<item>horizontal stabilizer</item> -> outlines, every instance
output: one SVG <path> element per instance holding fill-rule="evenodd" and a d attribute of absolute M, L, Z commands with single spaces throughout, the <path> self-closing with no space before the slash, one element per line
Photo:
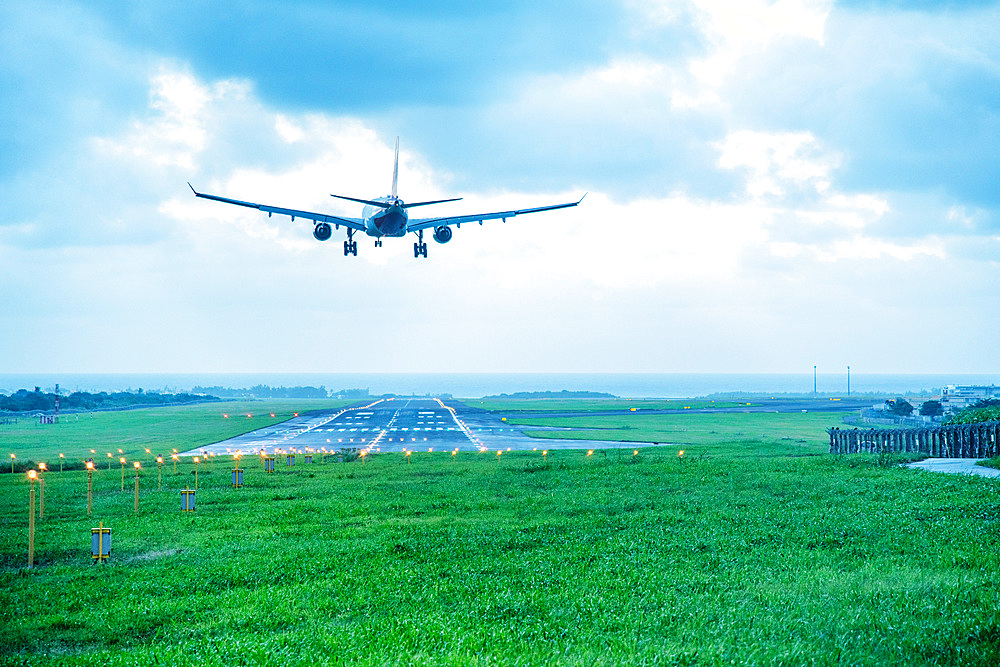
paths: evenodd
<path fill-rule="evenodd" d="M 405 203 L 402 208 L 409 208 L 434 204 L 457 201 L 459 201 L 463 198 L 451 198 L 439 200 L 411 203 Z"/>
<path fill-rule="evenodd" d="M 381 201 L 369 200 L 333 194 L 330 194 L 331 197 L 342 199 L 355 202 L 369 205 L 382 208 L 390 208 L 394 205 L 392 201 Z"/>
<path fill-rule="evenodd" d="M 329 196 L 341 199 L 369 205 L 387 209 L 392 207 L 398 203 L 403 208 L 409 208 L 441 203 L 458 201 L 463 198 L 453 198 L 438 200 L 410 203 L 399 202 L 399 200 L 394 198 L 387 201 L 368 200 L 333 194 Z"/>

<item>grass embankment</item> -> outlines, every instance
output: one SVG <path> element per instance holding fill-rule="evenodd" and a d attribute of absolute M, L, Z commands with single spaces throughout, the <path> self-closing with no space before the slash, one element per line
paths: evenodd
<path fill-rule="evenodd" d="M 108 451 L 112 453 L 116 465 L 120 455 L 130 460 L 148 458 L 145 448 L 167 456 L 174 448 L 181 452 L 290 419 L 296 412 L 349 405 L 355 400 L 285 400 L 239 401 L 200 404 L 191 406 L 162 407 L 62 415 L 59 424 L 41 425 L 35 420 L 24 418 L 13 424 L 0 425 L 0 454 L 3 458 L 0 471 L 10 473 L 10 453 L 16 454 L 15 470 L 24 470 L 29 462 L 45 461 L 51 469 L 58 470 L 59 454 L 64 454 L 66 465 L 81 468 L 84 459 L 94 456 L 98 465 L 106 464 Z"/>
<path fill-rule="evenodd" d="M 38 522 L 35 570 L 25 571 L 28 485 L 25 476 L 0 475 L 0 601 L 1 663 L 122 665 L 341 664 L 998 664 L 1000 651 L 1000 488 L 996 481 L 902 470 L 889 457 L 786 456 L 800 450 L 791 445 L 771 456 L 678 458 L 675 448 L 598 452 L 511 453 L 504 456 L 448 454 L 380 455 L 363 464 L 318 463 L 264 476 L 255 457 L 246 461 L 246 488 L 233 490 L 224 464 L 201 476 L 197 513 L 181 514 L 178 489 L 193 483 L 189 464 L 164 477 L 164 491 L 157 492 L 155 471 L 143 473 L 139 516 L 133 515 L 131 481 L 121 493 L 119 471 L 97 473 L 94 518 L 86 518 L 86 475 L 82 471 L 47 475 L 46 519 Z M 113 559 L 106 567 L 89 564 L 89 530 L 101 520 L 113 530 Z"/>

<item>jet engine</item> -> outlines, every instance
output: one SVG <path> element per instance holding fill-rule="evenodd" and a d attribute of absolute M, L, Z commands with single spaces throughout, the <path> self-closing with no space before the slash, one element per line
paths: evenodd
<path fill-rule="evenodd" d="M 325 241 L 331 238 L 332 234 L 331 226 L 327 223 L 323 222 L 316 225 L 313 234 L 318 241 Z"/>
<path fill-rule="evenodd" d="M 436 242 L 443 244 L 451 240 L 453 233 L 449 226 L 439 226 L 435 228 L 433 237 Z"/>

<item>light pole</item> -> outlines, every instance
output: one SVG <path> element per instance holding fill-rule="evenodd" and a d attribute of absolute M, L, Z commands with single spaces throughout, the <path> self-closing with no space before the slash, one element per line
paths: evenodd
<path fill-rule="evenodd" d="M 156 459 L 158 464 L 158 491 L 162 489 L 162 471 L 163 459 L 162 455 L 158 455 Z"/>
<path fill-rule="evenodd" d="M 814 365 L 814 395 L 817 394 L 817 367 L 818 366 Z"/>
<path fill-rule="evenodd" d="M 847 369 L 847 395 L 850 396 L 850 367 L 848 364 Z"/>
<path fill-rule="evenodd" d="M 121 469 L 121 490 L 124 491 L 124 465 L 126 461 L 125 457 L 120 457 Z"/>
<path fill-rule="evenodd" d="M 60 473 L 64 472 L 63 471 L 64 455 L 65 454 L 61 453 L 59 454 L 60 464 Z"/>
<path fill-rule="evenodd" d="M 35 497 L 35 491 L 34 484 L 37 474 L 35 470 L 28 470 L 28 476 L 31 484 L 30 489 L 29 512 L 29 531 L 28 554 L 28 568 L 33 568 L 34 550 L 34 543 L 35 521 L 34 513 Z"/>
<path fill-rule="evenodd" d="M 134 510 L 137 515 L 138 513 L 139 487 L 139 478 L 140 464 L 139 460 L 134 462 L 135 474 L 135 495 Z"/>
<path fill-rule="evenodd" d="M 39 510 L 39 520 L 44 519 L 44 473 L 47 469 L 46 464 L 42 462 L 37 465 L 39 469 L 38 473 L 40 497 Z"/>
<path fill-rule="evenodd" d="M 94 468 L 94 463 L 91 461 L 87 461 L 86 465 L 88 474 L 88 498 L 87 502 L 88 512 L 88 516 L 92 516 L 92 476 Z"/>

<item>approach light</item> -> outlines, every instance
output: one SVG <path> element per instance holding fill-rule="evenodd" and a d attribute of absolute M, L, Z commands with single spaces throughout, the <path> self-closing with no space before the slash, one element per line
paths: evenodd
<path fill-rule="evenodd" d="M 86 467 L 87 469 L 92 471 L 94 469 L 94 465 L 92 461 L 87 461 L 86 463 Z"/>
<path fill-rule="evenodd" d="M 29 478 L 33 481 L 35 480 L 37 476 L 37 472 L 34 470 L 29 470 L 27 474 Z"/>

